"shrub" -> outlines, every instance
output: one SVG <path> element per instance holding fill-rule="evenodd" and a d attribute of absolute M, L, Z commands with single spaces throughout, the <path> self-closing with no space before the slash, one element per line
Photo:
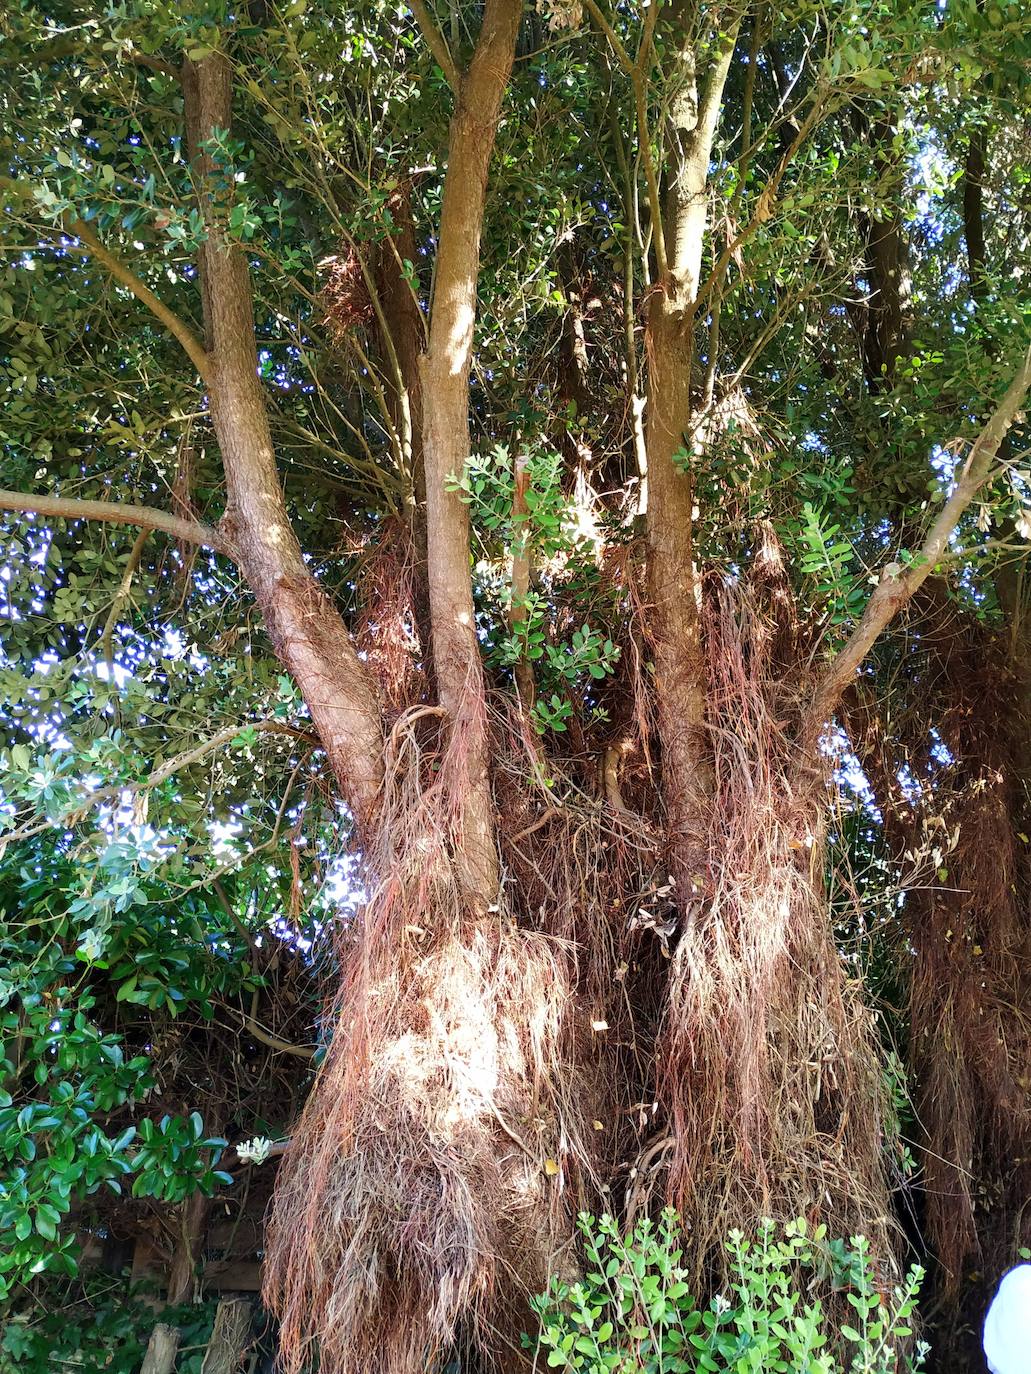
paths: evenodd
<path fill-rule="evenodd" d="M 76 1279 L 60 1280 L 51 1276 L 41 1276 L 18 1310 L 0 1313 L 0 1374 L 52 1374 L 77 1370 L 84 1374 L 137 1374 L 155 1322 L 166 1321 L 180 1328 L 181 1341 L 175 1374 L 199 1374 L 214 1315 L 215 1302 L 168 1307 L 148 1302 L 145 1288 L 129 1288 L 122 1279 L 88 1271 Z"/>
<path fill-rule="evenodd" d="M 571 1284 L 557 1280 L 531 1304 L 541 1323 L 535 1344 L 549 1366 L 593 1374 L 708 1374 L 712 1371 L 732 1371 L 736 1374 L 887 1374 L 920 1366 L 926 1347 L 912 1346 L 910 1320 L 924 1272 L 915 1266 L 901 1285 L 880 1286 L 865 1239 L 857 1236 L 848 1243 L 827 1240 L 824 1226 L 811 1232 L 804 1221 L 795 1221 L 780 1229 L 765 1221 L 753 1240 L 733 1231 L 727 1242 L 727 1289 L 701 1308 L 692 1296 L 682 1258 L 682 1225 L 674 1212 L 666 1211 L 657 1224 L 644 1219 L 625 1237 L 611 1218 L 580 1216 L 587 1270 L 582 1280 Z"/>

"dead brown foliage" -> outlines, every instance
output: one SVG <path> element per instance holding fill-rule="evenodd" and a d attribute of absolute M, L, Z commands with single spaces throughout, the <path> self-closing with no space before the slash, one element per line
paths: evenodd
<path fill-rule="evenodd" d="M 420 699 L 425 682 L 423 663 L 424 649 L 420 641 L 416 595 L 417 572 L 415 551 L 409 526 L 399 518 L 389 516 L 361 546 L 357 571 L 358 599 L 362 608 L 352 631 L 356 643 L 375 676 L 382 697 L 392 716 L 400 713 L 412 702 Z"/>
<path fill-rule="evenodd" d="M 344 340 L 352 330 L 368 326 L 374 318 L 373 305 L 358 253 L 354 246 L 344 242 L 337 253 L 323 260 L 320 265 L 323 275 L 321 295 L 326 324 L 331 335 L 338 341 Z"/>

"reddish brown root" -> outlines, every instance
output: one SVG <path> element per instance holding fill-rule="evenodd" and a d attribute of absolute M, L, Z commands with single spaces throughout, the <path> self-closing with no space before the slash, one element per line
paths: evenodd
<path fill-rule="evenodd" d="M 937 635 L 925 666 L 923 700 L 951 754 L 919 808 L 900 803 L 909 818 L 907 867 L 921 874 L 905 904 L 914 957 L 910 991 L 910 1059 L 914 1074 L 928 1237 L 940 1267 L 939 1287 L 952 1297 L 972 1266 L 997 1273 L 1012 1264 L 1018 1246 L 1027 1242 L 1031 1217 L 1024 1217 L 1031 1148 L 1031 1088 L 1026 1071 L 1031 1055 L 1028 971 L 1031 933 L 1024 911 L 1027 888 L 1027 853 L 1020 831 L 1022 801 L 1018 779 L 1022 744 L 1016 687 L 997 644 L 982 630 L 936 614 Z M 927 741 L 929 725 L 925 717 L 920 734 Z"/>
<path fill-rule="evenodd" d="M 462 903 L 451 859 L 440 783 L 422 790 L 427 774 L 408 721 L 393 733 L 397 745 L 378 871 L 385 875 L 343 950 L 346 966 L 332 1044 L 285 1161 L 270 1224 L 265 1298 L 281 1317 L 283 1368 L 294 1374 L 317 1349 L 324 1374 L 358 1374 L 374 1368 L 389 1374 L 417 1374 L 464 1334 L 490 1352 L 515 1343 L 527 1295 L 543 1287 L 568 1238 L 588 1151 L 579 1117 L 585 1101 L 577 1073 L 569 950 L 560 940 L 520 929 L 503 910 L 470 917 Z"/>
<path fill-rule="evenodd" d="M 819 778 L 799 775 L 787 727 L 792 715 L 791 676 L 782 669 L 792 631 L 790 605 L 761 557 L 750 587 L 722 585 L 708 598 L 707 634 L 715 782 L 708 837 L 709 853 L 716 856 L 709 903 L 681 935 L 672 970 L 668 1009 L 659 1059 L 660 1095 L 671 1117 L 668 1190 L 693 1225 L 696 1263 L 705 1262 L 731 1227 L 752 1225 L 762 1217 L 826 1219 L 833 1234 L 865 1233 L 882 1256 L 890 1255 L 887 1188 L 882 1165 L 880 1061 L 870 1016 L 846 978 L 836 949 L 823 884 L 825 803 Z"/>

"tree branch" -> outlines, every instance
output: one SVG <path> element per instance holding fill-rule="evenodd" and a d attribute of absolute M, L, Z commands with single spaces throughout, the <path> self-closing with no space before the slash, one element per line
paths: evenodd
<path fill-rule="evenodd" d="M 435 23 L 424 0 L 410 0 L 410 6 L 426 42 L 456 96 L 460 93 L 461 76 L 444 36 Z"/>
<path fill-rule="evenodd" d="M 150 790 L 180 771 L 190 766 L 230 741 L 247 729 L 293 737 L 315 747 L 320 741 L 279 719 L 236 722 L 226 727 L 199 744 L 167 761 L 141 781 L 115 783 L 89 792 L 60 816 L 48 817 L 29 823 L 0 836 L 0 856 L 9 843 L 43 833 L 47 830 L 72 825 L 92 807 L 107 802 L 113 802 Z"/>
<path fill-rule="evenodd" d="M 699 289 L 694 307 L 696 312 L 704 305 L 721 282 L 731 260 L 753 234 L 772 217 L 780 184 L 791 162 L 825 112 L 826 104 L 823 98 L 816 96 L 806 116 L 759 197 L 755 210 L 750 220 L 726 245 L 706 280 Z"/>
<path fill-rule="evenodd" d="M 657 266 L 660 278 L 666 274 L 667 261 L 659 184 L 651 146 L 651 136 L 647 111 L 647 73 L 651 58 L 653 29 L 659 4 L 653 4 L 646 15 L 644 30 L 636 59 L 632 59 L 596 0 L 584 0 L 586 9 L 604 35 L 619 65 L 630 78 L 635 100 L 635 114 L 638 131 L 638 145 L 645 172 L 646 185 Z"/>
<path fill-rule="evenodd" d="M 285 1041 L 265 1029 L 253 1016 L 249 1016 L 234 1008 L 243 1021 L 246 1032 L 261 1043 L 278 1052 L 309 1060 L 315 1056 L 316 1047 L 304 1046 Z"/>
<path fill-rule="evenodd" d="M 210 383 L 210 360 L 200 342 L 186 323 L 168 307 L 117 257 L 108 250 L 85 222 L 73 216 L 67 216 L 64 221 L 64 227 L 86 247 L 78 250 L 92 254 L 116 280 L 129 289 L 173 335 L 180 342 L 204 383 Z"/>
<path fill-rule="evenodd" d="M 179 68 L 170 63 L 151 55 L 144 53 L 137 49 L 123 50 L 122 55 L 129 61 L 153 71 L 168 76 L 178 82 L 181 75 Z"/>
<path fill-rule="evenodd" d="M 114 663 L 113 640 L 114 628 L 122 609 L 129 599 L 134 576 L 142 556 L 150 532 L 145 526 L 139 532 L 128 559 L 116 594 L 111 604 L 101 637 L 101 643 L 109 673 L 113 672 Z"/>
<path fill-rule="evenodd" d="M 80 519 L 125 524 L 151 530 L 159 530 L 182 542 L 209 547 L 226 555 L 231 552 L 217 529 L 201 522 L 185 519 L 155 508 L 127 503 L 67 498 L 0 489 L 0 510 L 68 519 Z"/>
<path fill-rule="evenodd" d="M 218 441 L 226 483 L 226 513 L 220 525 L 236 551 L 236 561 L 258 603 L 274 652 L 300 688 L 338 786 L 359 828 L 367 834 L 379 807 L 382 772 L 383 721 L 377 686 L 369 666 L 359 657 L 338 609 L 304 557 L 287 505 L 271 432 L 268 399 L 260 378 L 253 291 L 247 254 L 229 238 L 216 202 L 219 195 L 217 170 L 206 146 L 216 131 L 232 126 L 233 68 L 224 53 L 214 52 L 186 68 L 187 120 L 191 145 L 199 151 L 194 164 L 199 206 L 208 233 L 198 255 L 212 370 L 209 394 L 211 419 Z"/>
<path fill-rule="evenodd" d="M 807 751 L 815 746 L 823 728 L 882 631 L 921 586 L 945 554 L 952 532 L 984 483 L 992 474 L 999 448 L 1031 389 L 1031 346 L 1021 366 L 995 410 L 975 440 L 949 498 L 932 525 L 915 561 L 906 569 L 893 562 L 886 565 L 862 617 L 852 636 L 832 661 L 818 685 L 800 737 Z"/>

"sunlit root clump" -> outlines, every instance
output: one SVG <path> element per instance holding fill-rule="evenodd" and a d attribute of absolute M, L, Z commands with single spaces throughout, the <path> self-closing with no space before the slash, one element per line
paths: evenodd
<path fill-rule="evenodd" d="M 576 1074 L 569 961 L 563 942 L 519 929 L 505 912 L 469 915 L 454 880 L 445 826 L 438 824 L 439 793 L 392 797 L 391 854 L 382 856 L 387 877 L 371 897 L 361 923 L 344 938 L 345 969 L 332 1044 L 287 1153 L 270 1225 L 265 1297 L 281 1317 L 284 1367 L 297 1372 L 318 1352 L 324 1374 L 379 1370 L 389 1374 L 414 1374 L 458 1342 L 514 1352 L 526 1320 L 526 1297 L 544 1286 L 555 1265 L 570 1262 L 569 1238 L 587 1151 L 577 1116 L 586 1098 Z M 419 764 L 413 744 L 404 770 L 410 790 Z M 404 830 L 398 825 L 397 808 L 407 810 Z"/>

